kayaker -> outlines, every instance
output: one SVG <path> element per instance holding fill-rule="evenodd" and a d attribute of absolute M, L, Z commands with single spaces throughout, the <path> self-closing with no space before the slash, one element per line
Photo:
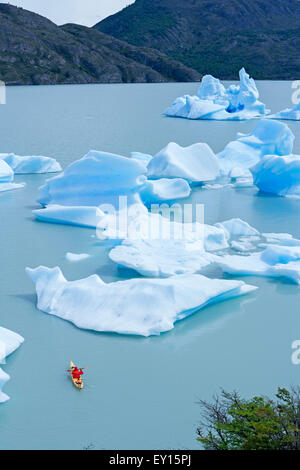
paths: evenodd
<path fill-rule="evenodd" d="M 79 368 L 75 366 L 72 370 L 69 370 L 67 371 L 72 373 L 72 377 L 75 379 L 79 379 L 81 378 L 80 376 L 84 374 L 83 370 L 81 369 L 77 369 Z"/>

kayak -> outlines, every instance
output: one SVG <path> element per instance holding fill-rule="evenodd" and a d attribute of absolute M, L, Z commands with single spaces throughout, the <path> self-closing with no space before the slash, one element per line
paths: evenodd
<path fill-rule="evenodd" d="M 75 366 L 73 362 L 71 360 L 70 364 L 70 368 L 71 372 L 70 371 L 71 378 L 73 383 L 76 388 L 82 390 L 84 387 L 84 383 L 82 379 L 82 378 L 77 379 L 73 378 L 72 373 L 72 371 Z"/>

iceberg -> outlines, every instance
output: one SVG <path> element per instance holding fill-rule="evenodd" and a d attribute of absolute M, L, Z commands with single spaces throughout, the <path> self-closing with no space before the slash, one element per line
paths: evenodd
<path fill-rule="evenodd" d="M 238 133 L 236 140 L 229 143 L 221 153 L 217 154 L 219 161 L 222 175 L 228 176 L 234 178 L 244 176 L 248 177 L 251 176 L 250 168 L 260 161 L 263 157 L 270 154 L 277 155 L 287 155 L 292 152 L 294 143 L 295 136 L 286 124 L 279 122 L 262 119 L 251 133 L 246 135 Z"/>
<path fill-rule="evenodd" d="M 44 267 L 39 267 L 35 269 L 25 269 L 35 284 L 38 300 L 38 308 L 47 313 L 71 322 L 80 328 L 104 332 L 145 336 L 156 335 L 170 330 L 174 327 L 174 323 L 185 318 L 212 303 L 243 295 L 257 289 L 240 281 L 233 281 L 214 279 L 210 279 L 201 275 L 180 275 L 164 279 L 134 279 L 107 284 L 97 275 L 71 282 L 67 281 L 58 267 L 51 269 Z"/>
<path fill-rule="evenodd" d="M 221 120 L 241 120 L 250 119 L 267 115 L 269 113 L 264 104 L 259 101 L 259 94 L 255 82 L 246 72 L 244 68 L 239 71 L 240 85 L 231 85 L 227 90 L 219 80 L 209 75 L 203 77 L 197 96 L 185 95 L 176 99 L 172 105 L 164 113 L 166 116 L 179 117 L 190 119 Z"/>
<path fill-rule="evenodd" d="M 122 209 L 122 204 L 127 206 L 149 204 L 190 196 L 191 191 L 188 183 L 183 179 L 170 180 L 162 179 L 155 181 L 148 180 L 146 176 L 147 169 L 143 162 L 135 158 L 129 158 L 104 152 L 90 151 L 87 155 L 72 164 L 60 175 L 48 180 L 39 190 L 38 202 L 47 209 L 34 211 L 37 218 L 53 222 L 58 221 L 63 222 L 63 217 L 66 217 L 66 222 L 85 226 L 96 226 L 95 221 L 102 217 L 108 206 L 118 211 Z"/>
<path fill-rule="evenodd" d="M 216 180 L 220 173 L 220 169 L 218 159 L 208 145 L 204 143 L 195 144 L 185 148 L 175 143 L 171 142 L 149 161 L 147 174 L 148 178 L 184 178 L 190 183 L 199 183 Z"/>
<path fill-rule="evenodd" d="M 254 183 L 261 192 L 270 193 L 280 196 L 300 196 L 300 155 L 295 155 L 291 154 L 286 156 L 268 155 L 266 156 L 253 167 L 251 169 L 253 177 Z"/>
<path fill-rule="evenodd" d="M 215 257 L 215 263 L 222 268 L 224 272 L 234 275 L 252 275 L 270 277 L 285 277 L 295 283 L 300 284 L 300 246 L 295 247 L 275 245 L 269 245 L 264 251 L 246 256 L 242 256 L 234 255 L 235 256 L 226 255 L 222 257 Z"/>
<path fill-rule="evenodd" d="M 52 205 L 75 206 L 98 206 L 102 204 L 111 204 L 117 207 L 119 202 L 119 196 L 126 196 L 128 205 L 141 202 L 139 192 L 143 186 L 146 180 L 144 166 L 136 160 L 108 153 L 95 151 L 91 151 L 81 159 L 72 163 L 62 174 L 47 181 L 45 185 L 40 189 L 40 193 L 38 201 L 42 206 Z"/>
<path fill-rule="evenodd" d="M 0 363 L 3 363 L 6 357 L 14 352 L 25 340 L 18 334 L 4 328 L 0 326 Z M 0 403 L 6 402 L 10 398 L 6 394 L 2 392 L 2 390 L 5 384 L 10 378 L 8 374 L 6 374 L 0 367 Z"/>
<path fill-rule="evenodd" d="M 281 111 L 272 115 L 271 115 L 267 117 L 271 119 L 288 120 L 293 120 L 295 121 L 300 120 L 300 100 L 299 103 L 293 108 L 288 108 Z"/>
<path fill-rule="evenodd" d="M 49 157 L 39 156 L 19 156 L 12 153 L 6 154 L 0 154 L 0 160 L 4 161 L 11 167 L 15 174 L 24 174 L 47 173 L 51 173 L 60 172 L 62 169 L 59 163 L 54 159 Z"/>

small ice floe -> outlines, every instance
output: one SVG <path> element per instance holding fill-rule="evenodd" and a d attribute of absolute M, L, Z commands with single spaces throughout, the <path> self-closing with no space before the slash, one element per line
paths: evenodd
<path fill-rule="evenodd" d="M 264 251 L 252 254 L 248 256 L 235 256 L 227 255 L 215 259 L 215 263 L 219 265 L 224 272 L 234 275 L 252 275 L 270 277 L 285 277 L 298 284 L 300 284 L 300 246 L 293 247 L 289 246 L 269 245 Z"/>
<path fill-rule="evenodd" d="M 259 93 L 254 80 L 248 76 L 244 68 L 239 71 L 240 85 L 231 85 L 227 90 L 219 80 L 210 75 L 207 75 L 203 77 L 197 96 L 185 95 L 176 99 L 172 105 L 163 113 L 167 116 L 191 119 L 216 120 L 244 120 L 264 116 L 269 113 L 264 104 L 259 101 Z"/>
<path fill-rule="evenodd" d="M 300 120 L 300 100 L 299 103 L 293 108 L 288 108 L 269 116 L 267 117 L 271 119 L 288 120 L 293 120 L 295 121 Z"/>
<path fill-rule="evenodd" d="M 51 173 L 60 172 L 62 169 L 59 163 L 53 158 L 41 156 L 20 156 L 13 153 L 9 153 L 7 154 L 0 154 L 0 160 L 4 161 L 11 167 L 15 174 L 20 174 Z"/>
<path fill-rule="evenodd" d="M 25 340 L 18 334 L 4 328 L 0 327 L 0 364 L 4 362 L 5 358 L 14 352 Z M 0 367 L 0 403 L 6 402 L 9 398 L 2 390 L 5 384 L 10 378 L 8 374 L 6 374 Z"/>
<path fill-rule="evenodd" d="M 293 155 L 293 154 L 281 156 L 269 154 L 262 159 L 255 165 L 251 169 L 253 177 L 254 183 L 261 192 L 270 193 L 280 196 L 295 197 L 295 196 L 300 197 L 300 155 Z"/>
<path fill-rule="evenodd" d="M 70 262 L 79 262 L 87 259 L 91 257 L 90 256 L 89 254 L 76 254 L 69 252 L 66 255 L 66 260 Z"/>
<path fill-rule="evenodd" d="M 179 275 L 165 279 L 134 279 L 107 284 L 97 275 L 69 283 L 64 277 L 59 268 L 50 269 L 43 267 L 33 269 L 26 268 L 28 274 L 35 284 L 38 300 L 38 308 L 43 311 L 74 323 L 77 327 L 102 332 L 111 332 L 145 336 L 156 335 L 171 330 L 176 322 L 183 319 L 210 304 L 246 294 L 257 288 L 240 281 L 213 279 L 200 275 Z"/>

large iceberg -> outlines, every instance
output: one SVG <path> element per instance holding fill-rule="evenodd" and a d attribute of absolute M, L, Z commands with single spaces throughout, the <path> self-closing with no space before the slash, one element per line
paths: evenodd
<path fill-rule="evenodd" d="M 261 192 L 272 193 L 281 196 L 300 196 L 300 155 L 294 155 L 293 154 L 284 156 L 270 155 L 266 156 L 254 166 L 251 170 L 255 184 Z"/>
<path fill-rule="evenodd" d="M 130 206 L 136 204 L 149 204 L 182 197 L 187 197 L 190 193 L 190 187 L 186 181 L 178 179 L 174 181 L 163 179 L 154 182 L 147 179 L 145 165 L 141 162 L 134 158 L 129 158 L 104 152 L 90 151 L 86 156 L 70 165 L 62 174 L 47 181 L 40 191 L 38 201 L 41 205 L 51 207 L 51 211 L 60 206 L 67 207 L 80 207 L 89 208 L 110 205 L 119 210 L 120 198 L 126 198 L 126 205 Z M 43 217 L 42 211 L 38 212 L 39 217 Z"/>
<path fill-rule="evenodd" d="M 259 101 L 259 94 L 255 82 L 246 72 L 244 68 L 239 71 L 240 85 L 231 85 L 227 90 L 219 80 L 209 75 L 203 77 L 197 96 L 185 95 L 176 99 L 172 106 L 167 109 L 164 114 L 168 116 L 192 119 L 219 120 L 244 120 L 263 116 L 269 113 L 264 104 Z"/>
<path fill-rule="evenodd" d="M 4 161 L 11 167 L 15 174 L 23 174 L 46 173 L 51 173 L 60 172 L 62 169 L 59 163 L 54 159 L 49 157 L 39 156 L 20 156 L 13 153 L 9 153 L 7 154 L 0 154 L 0 160 Z"/>
<path fill-rule="evenodd" d="M 260 121 L 252 132 L 248 134 L 244 134 L 238 133 L 236 140 L 229 143 L 221 153 L 217 154 L 221 168 L 221 173 L 226 176 L 233 178 L 244 176 L 252 176 L 249 169 L 257 163 L 266 155 L 272 154 L 275 155 L 287 155 L 291 153 L 293 148 L 295 136 L 286 124 L 279 122 L 264 119 Z"/>
<path fill-rule="evenodd" d="M 267 117 L 271 119 L 288 120 L 293 120 L 295 121 L 300 120 L 300 100 L 299 103 L 293 108 L 288 108 L 269 116 Z"/>
<path fill-rule="evenodd" d="M 173 142 L 171 142 L 148 162 L 148 178 L 183 178 L 192 183 L 199 183 L 216 180 L 220 173 L 220 166 L 217 158 L 209 146 L 204 143 L 198 143 L 185 148 Z"/>
<path fill-rule="evenodd" d="M 12 353 L 23 343 L 24 339 L 18 334 L 4 328 L 0 327 L 0 363 L 3 363 L 6 357 Z M 3 387 L 10 377 L 0 368 L 0 404 L 6 401 L 10 398 L 6 394 L 2 392 Z"/>
<path fill-rule="evenodd" d="M 175 322 L 183 319 L 209 304 L 245 294 L 257 289 L 240 281 L 232 281 L 207 278 L 201 275 L 180 275 L 165 279 L 134 279 L 105 284 L 99 276 L 94 275 L 85 279 L 69 282 L 65 279 L 59 268 L 50 269 L 43 266 L 32 270 L 27 268 L 27 272 L 35 284 L 38 298 L 38 308 L 43 311 L 74 323 L 77 327 L 102 332 L 111 332 L 144 336 L 157 335 L 172 329 Z"/>

